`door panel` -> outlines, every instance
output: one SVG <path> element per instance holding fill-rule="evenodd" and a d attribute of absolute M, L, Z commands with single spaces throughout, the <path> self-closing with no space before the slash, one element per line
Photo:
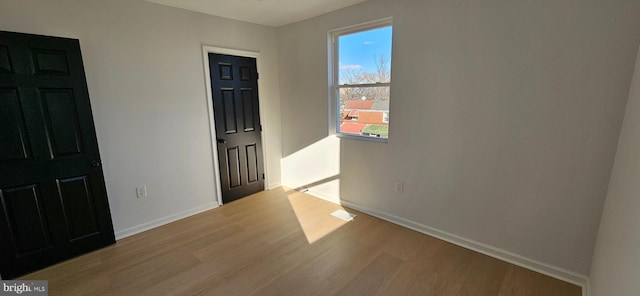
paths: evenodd
<path fill-rule="evenodd" d="M 34 63 L 34 70 L 35 70 L 33 74 L 38 75 L 62 75 L 66 76 L 70 75 L 66 52 L 62 50 L 48 50 L 44 49 L 32 48 L 33 59 Z"/>
<path fill-rule="evenodd" d="M 228 177 L 229 179 L 228 188 L 233 189 L 241 186 L 241 179 L 240 162 L 239 147 L 228 147 L 227 150 L 227 159 L 226 157 L 227 168 L 229 176 Z"/>
<path fill-rule="evenodd" d="M 243 81 L 250 81 L 252 77 L 251 73 L 255 72 L 250 65 L 238 65 L 240 72 L 240 80 Z"/>
<path fill-rule="evenodd" d="M 54 158 L 57 157 L 67 156 L 81 153 L 81 140 L 80 129 L 76 112 L 76 108 L 72 89 L 39 89 L 44 108 L 44 115 L 49 135 L 49 145 L 52 149 Z"/>
<path fill-rule="evenodd" d="M 219 69 L 218 76 L 220 80 L 233 80 L 233 68 L 231 63 L 223 62 L 218 62 L 217 64 Z"/>
<path fill-rule="evenodd" d="M 31 184 L 29 185 L 8 189 L 0 191 L 3 204 L 7 214 L 6 220 L 8 223 L 12 237 L 15 242 L 17 256 L 23 256 L 31 252 L 37 251 L 51 246 L 48 224 L 46 216 L 44 212 L 43 199 L 37 184 Z"/>
<path fill-rule="evenodd" d="M 22 115 L 22 111 L 18 97 L 17 89 L 13 88 L 0 89 L 0 131 L 0 151 L 4 151 L 0 156 L 0 161 L 28 159 L 28 146 L 25 122 Z"/>
<path fill-rule="evenodd" d="M 57 184 L 59 197 L 63 205 L 65 222 L 66 223 L 70 241 L 74 241 L 82 238 L 88 235 L 95 234 L 99 232 L 93 204 L 93 200 L 89 186 L 88 180 L 88 176 L 81 176 L 57 180 Z"/>
<path fill-rule="evenodd" d="M 6 46 L 0 46 L 0 73 L 6 74 L 8 73 L 12 73 L 13 71 L 11 65 L 9 56 L 8 47 Z"/>
<path fill-rule="evenodd" d="M 244 113 L 243 115 L 244 131 L 247 132 L 256 131 L 255 125 L 255 121 L 256 115 L 254 112 L 253 103 L 254 97 L 252 89 L 241 89 L 242 99 L 243 105 L 242 103 Z"/>
<path fill-rule="evenodd" d="M 218 156 L 220 167 L 220 180 L 222 188 L 222 198 L 224 203 L 264 190 L 264 171 L 262 155 L 261 130 L 260 125 L 256 60 L 251 58 L 214 54 L 209 54 L 214 111 L 215 126 L 218 143 Z"/>
<path fill-rule="evenodd" d="M 232 134 L 237 132 L 237 124 L 236 111 L 237 111 L 234 92 L 234 89 L 225 88 L 221 88 L 220 90 L 222 101 L 223 108 L 222 109 L 223 114 L 222 114 L 224 125 L 224 134 Z"/>
<path fill-rule="evenodd" d="M 259 180 L 258 163 L 257 147 L 256 143 L 245 146 L 246 150 L 247 175 L 247 179 L 248 183 L 252 183 Z"/>
<path fill-rule="evenodd" d="M 3 279 L 9 279 L 99 248 L 111 244 L 115 241 L 91 109 L 78 40 L 7 32 L 0 31 L 0 135 L 0 272 Z"/>

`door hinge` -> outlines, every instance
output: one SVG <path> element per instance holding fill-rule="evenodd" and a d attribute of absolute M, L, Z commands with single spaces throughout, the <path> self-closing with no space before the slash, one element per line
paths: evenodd
<path fill-rule="evenodd" d="M 257 71 L 256 75 L 256 79 L 260 79 L 259 74 Z"/>
<path fill-rule="evenodd" d="M 262 177 L 264 181 L 265 178 L 265 174 L 263 172 Z"/>

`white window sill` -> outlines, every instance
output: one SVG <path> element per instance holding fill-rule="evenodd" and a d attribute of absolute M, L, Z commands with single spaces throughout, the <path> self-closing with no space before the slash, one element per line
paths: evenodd
<path fill-rule="evenodd" d="M 386 144 L 388 143 L 388 138 L 381 138 L 365 136 L 354 135 L 342 133 L 335 133 L 336 137 L 343 139 L 353 140 L 369 142 L 383 143 Z"/>

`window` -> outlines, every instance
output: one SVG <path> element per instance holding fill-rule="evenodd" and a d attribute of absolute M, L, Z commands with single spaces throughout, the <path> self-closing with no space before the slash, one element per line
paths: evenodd
<path fill-rule="evenodd" d="M 331 93 L 330 100 L 331 112 L 330 129 L 340 136 L 382 140 L 386 141 L 388 137 L 391 70 L 392 27 L 391 18 L 381 20 L 329 32 L 330 46 L 330 75 Z"/>

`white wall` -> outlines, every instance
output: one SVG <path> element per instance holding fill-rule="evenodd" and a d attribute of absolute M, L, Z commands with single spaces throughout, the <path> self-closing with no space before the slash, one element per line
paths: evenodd
<path fill-rule="evenodd" d="M 297 161 L 298 166 L 283 161 L 283 184 L 297 183 L 311 171 L 316 178 L 328 177 L 338 172 L 339 182 L 333 183 L 340 195 L 332 197 L 371 210 L 455 235 L 583 276 L 588 275 L 603 202 L 606 194 L 640 34 L 640 8 L 636 1 L 411 1 L 371 0 L 362 4 L 278 29 L 278 41 L 282 118 L 283 158 L 302 153 L 307 157 Z M 393 16 L 394 30 L 390 140 L 388 144 L 343 140 L 331 150 L 306 148 L 323 142 L 327 135 L 327 31 L 389 16 Z M 313 168 L 314 159 L 338 154 L 340 162 Z M 394 184 L 397 180 L 405 182 L 405 194 L 394 193 Z M 300 162 L 309 164 L 306 170 L 299 170 Z"/>
<path fill-rule="evenodd" d="M 592 295 L 597 296 L 615 295 L 620 296 L 636 296 L 640 290 L 640 282 L 638 278 L 640 271 L 640 186 L 639 181 L 640 175 L 640 58 L 637 58 L 634 74 L 616 155 L 608 193 L 603 211 L 599 233 L 595 249 L 591 271 Z"/>
<path fill-rule="evenodd" d="M 80 40 L 96 127 L 114 225 L 118 237 L 215 205 L 216 197 L 207 107 L 202 48 L 202 44 L 229 48 L 260 52 L 262 61 L 261 85 L 267 86 L 260 90 L 268 155 L 266 159 L 271 187 L 280 184 L 280 166 L 281 150 L 276 29 L 179 10 L 141 1 L 121 0 L 63 0 L 49 1 L 27 0 L 1 0 L 0 5 L 0 29 L 10 31 L 76 38 Z M 147 185 L 149 198 L 136 199 L 135 186 Z"/>

